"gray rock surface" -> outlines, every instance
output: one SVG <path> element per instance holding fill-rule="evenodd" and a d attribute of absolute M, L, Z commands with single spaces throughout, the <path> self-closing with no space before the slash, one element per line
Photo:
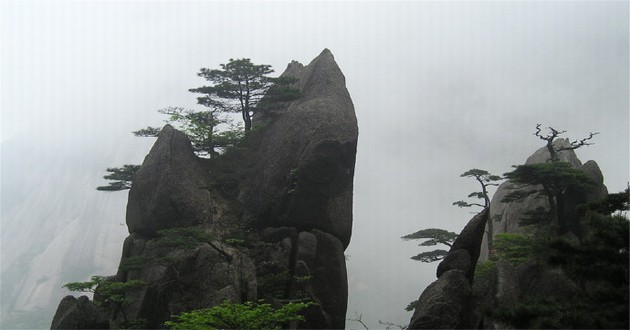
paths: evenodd
<path fill-rule="evenodd" d="M 437 268 L 437 280 L 427 287 L 420 296 L 415 310 L 410 322 L 409 329 L 444 329 L 471 328 L 472 314 L 472 286 L 475 268 L 480 252 L 480 247 L 486 223 L 488 219 L 489 210 L 485 209 L 470 220 L 454 242 L 449 252 Z"/>
<path fill-rule="evenodd" d="M 445 271 L 452 269 L 467 270 L 465 273 L 471 284 L 474 276 L 474 269 L 480 254 L 480 249 L 485 227 L 488 220 L 489 209 L 485 209 L 472 218 L 457 237 L 447 255 L 442 262 L 438 265 L 437 274 L 438 279 Z M 458 251 L 463 249 L 465 253 Z M 468 260 L 464 260 L 467 256 Z"/>
<path fill-rule="evenodd" d="M 415 310 L 409 325 L 409 329 L 455 329 L 468 328 L 467 312 L 469 307 L 472 292 L 471 287 L 465 273 L 458 270 L 450 270 L 441 275 L 439 279 L 428 286 L 419 298 L 420 303 Z"/>
<path fill-rule="evenodd" d="M 349 244 L 352 224 L 352 192 L 354 167 L 358 130 L 353 105 L 345 85 L 345 79 L 329 50 L 325 50 L 305 68 L 296 63 L 290 64 L 283 75 L 300 79 L 297 85 L 302 90 L 302 98 L 291 103 L 286 109 L 280 109 L 259 119 L 260 134 L 258 149 L 255 156 L 256 161 L 251 178 L 243 185 L 240 199 L 244 207 L 244 218 L 261 227 L 272 227 L 290 226 L 301 230 L 318 229 L 338 237 L 345 247 Z"/>
<path fill-rule="evenodd" d="M 127 223 L 130 233 L 139 233 L 145 236 L 154 236 L 157 231 L 168 228 L 206 224 L 212 221 L 212 212 L 213 202 L 207 187 L 209 178 L 208 172 L 201 167 L 186 135 L 174 129 L 170 125 L 166 125 L 160 133 L 156 142 L 133 178 L 133 183 L 129 195 L 127 210 Z"/>
<path fill-rule="evenodd" d="M 257 297 L 257 285 L 255 265 L 249 257 L 235 249 L 219 242 L 205 243 L 193 249 L 166 249 L 157 247 L 155 241 L 148 241 L 141 256 L 149 260 L 145 266 L 138 270 L 122 271 L 125 280 L 139 280 L 148 284 L 140 290 L 129 294 L 130 303 L 123 308 L 124 314 L 119 313 L 113 323 L 124 326 L 123 316 L 133 320 L 148 320 L 148 328 L 158 328 L 173 315 L 189 310 L 203 308 L 220 304 L 225 299 L 238 303 L 246 298 L 255 301 Z"/>
<path fill-rule="evenodd" d="M 497 189 L 492 198 L 490 208 L 490 221 L 494 221 L 494 226 L 493 238 L 496 234 L 505 232 L 516 233 L 526 233 L 532 229 L 519 224 L 520 220 L 526 217 L 526 212 L 538 209 L 545 210 L 549 209 L 548 203 L 545 196 L 541 194 L 531 195 L 519 201 L 505 202 L 500 201 L 517 186 L 509 181 L 504 181 Z M 595 181 L 596 187 L 590 194 L 566 192 L 564 202 L 568 218 L 575 217 L 575 207 L 582 203 L 596 201 L 607 195 L 607 189 L 603 182 L 603 176 L 596 162 L 591 160 L 582 165 L 574 150 L 558 151 L 559 160 L 571 164 L 574 168 L 582 170 Z M 525 164 L 529 165 L 551 161 L 546 147 L 541 147 L 528 157 Z M 480 260 L 484 261 L 488 259 L 488 247 L 486 234 L 484 237 L 481 252 Z M 569 139 L 558 139 L 553 143 L 557 148 L 570 145 Z M 527 187 L 520 190 L 524 191 L 537 190 L 541 187 Z"/>
<path fill-rule="evenodd" d="M 306 290 L 311 294 L 312 299 L 319 303 L 320 307 L 324 312 L 320 314 L 326 317 L 313 317 L 312 320 L 322 320 L 319 322 L 309 322 L 305 327 L 313 328 L 336 329 L 341 329 L 345 328 L 345 321 L 348 293 L 347 273 L 345 261 L 344 248 L 339 239 L 327 233 L 317 230 L 310 231 L 317 238 L 316 255 L 313 261 L 303 260 L 313 278 L 306 284 L 310 287 Z"/>
<path fill-rule="evenodd" d="M 607 188 L 604 184 L 604 178 L 602 173 L 597 163 L 593 160 L 589 160 L 579 168 L 588 175 L 596 184 L 597 188 L 592 192 L 587 195 L 587 200 L 594 201 L 605 198 L 608 194 Z"/>
<path fill-rule="evenodd" d="M 58 307 L 52 322 L 51 329 L 109 329 L 108 314 L 103 310 L 91 302 L 87 296 L 82 296 L 78 298 L 69 295 L 62 299 Z"/>
<path fill-rule="evenodd" d="M 551 160 L 548 149 L 546 147 L 542 147 L 537 150 L 530 156 L 526 160 L 525 164 L 530 165 L 530 164 L 545 163 Z M 559 161 L 570 163 L 573 167 L 578 168 L 583 165 L 578 158 L 574 150 L 565 150 L 558 152 Z M 564 147 L 569 147 L 570 143 L 569 139 L 564 138 L 558 138 L 560 139 L 555 139 L 553 143 L 554 149 L 558 149 Z"/>
<path fill-rule="evenodd" d="M 120 267 L 114 280 L 124 282 L 138 279 L 146 285 L 127 294 L 129 301 L 110 316 L 108 326 L 125 327 L 132 322 L 141 322 L 145 328 L 159 328 L 173 315 L 193 309 L 212 307 L 227 299 L 235 303 L 260 299 L 278 306 L 289 300 L 306 297 L 317 303 L 306 311 L 306 321 L 290 325 L 302 328 L 341 329 L 345 327 L 348 288 L 344 251 L 350 240 L 352 221 L 352 195 L 354 166 L 358 129 L 352 102 L 345 86 L 345 79 L 329 50 L 325 50 L 307 66 L 292 61 L 283 75 L 298 78 L 302 96 L 285 107 L 281 105 L 261 113 L 254 121 L 255 127 L 248 140 L 247 151 L 225 155 L 231 171 L 228 176 L 221 166 L 221 159 L 202 161 L 196 157 L 186 136 L 168 125 L 163 128 L 155 144 L 134 177 L 127 208 L 127 223 L 131 234 L 124 242 Z M 165 239 L 169 234 L 161 230 L 184 228 L 210 236 L 198 242 L 195 237 Z M 235 238 L 247 247 L 226 244 L 228 238 Z M 139 265 L 129 268 L 130 260 Z M 227 192 L 224 183 L 229 183 Z"/>

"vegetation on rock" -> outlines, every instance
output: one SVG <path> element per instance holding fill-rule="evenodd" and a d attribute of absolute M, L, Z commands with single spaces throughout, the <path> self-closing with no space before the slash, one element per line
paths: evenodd
<path fill-rule="evenodd" d="M 270 65 L 255 65 L 246 57 L 241 59 L 230 59 L 227 64 L 220 64 L 221 69 L 212 69 L 202 68 L 198 74 L 214 85 L 190 89 L 191 92 L 205 94 L 198 98 L 198 103 L 217 111 L 224 112 L 235 112 L 241 114 L 244 124 L 245 131 L 251 130 L 253 117 L 260 112 L 266 109 L 266 106 L 273 102 L 293 100 L 299 96 L 299 90 L 290 86 L 297 80 L 285 77 L 275 78 L 267 76 L 273 72 Z"/>
<path fill-rule="evenodd" d="M 112 173 L 102 177 L 107 180 L 111 180 L 114 182 L 110 182 L 108 186 L 100 186 L 95 189 L 102 191 L 116 191 L 130 189 L 133 175 L 140 167 L 140 165 L 126 164 L 121 167 L 117 168 L 109 168 L 105 171 Z"/>
<path fill-rule="evenodd" d="M 214 84 L 189 90 L 192 92 L 206 94 L 198 99 L 198 103 L 212 109 L 205 111 L 197 111 L 180 107 L 168 107 L 157 111 L 168 116 L 165 122 L 174 126 L 188 136 L 194 151 L 197 155 L 215 158 L 227 149 L 239 147 L 245 136 L 245 132 L 251 132 L 253 116 L 281 103 L 297 99 L 300 95 L 300 90 L 292 86 L 297 80 L 293 78 L 283 77 L 274 78 L 267 76 L 273 72 L 270 65 L 257 65 L 252 63 L 250 59 L 230 59 L 228 64 L 221 64 L 221 69 L 213 70 L 202 68 L 198 74 Z M 103 176 L 106 180 L 115 180 L 107 186 L 98 186 L 97 191 L 117 191 L 130 189 L 133 175 L 141 165 L 126 164 L 121 167 L 106 169 L 113 174 Z M 137 137 L 157 137 L 162 128 L 149 126 L 133 132 Z M 245 127 L 239 124 L 235 124 L 229 115 L 219 116 L 220 113 L 226 114 L 236 112 L 241 114 Z"/>
<path fill-rule="evenodd" d="M 623 212 L 628 211 L 628 190 L 622 193 L 611 194 L 602 202 L 583 206 L 580 222 L 583 228 L 581 237 L 562 235 L 558 235 L 554 232 L 541 232 L 535 237 L 529 235 L 510 233 L 497 235 L 495 242 L 495 252 L 489 261 L 479 264 L 475 276 L 475 290 L 478 312 L 487 318 L 508 326 L 518 328 L 628 328 L 628 300 L 629 221 Z M 528 283 L 527 276 L 518 281 L 522 291 L 522 296 L 508 304 L 495 304 L 488 300 L 487 295 L 496 285 L 496 263 L 499 259 L 509 261 L 523 275 L 526 269 L 538 269 L 543 272 L 554 272 L 563 284 L 556 287 L 557 291 L 549 290 L 542 292 L 534 288 L 527 291 L 527 285 L 538 285 L 535 278 Z"/>
<path fill-rule="evenodd" d="M 289 302 L 278 308 L 274 308 L 269 304 L 262 301 L 254 302 L 247 302 L 240 304 L 231 302 L 227 300 L 221 304 L 210 308 L 189 311 L 176 316 L 164 323 L 170 328 L 175 329 L 206 330 L 209 329 L 281 329 L 287 326 L 291 322 L 304 320 L 304 316 L 299 313 L 314 303 L 312 302 Z"/>
<path fill-rule="evenodd" d="M 434 246 L 440 244 L 446 245 L 450 248 L 457 237 L 457 234 L 442 229 L 432 228 L 427 229 L 423 229 L 411 234 L 400 237 L 405 241 L 410 240 L 427 239 L 418 246 Z M 419 253 L 418 255 L 411 257 L 411 259 L 427 263 L 442 260 L 447 253 L 447 250 L 437 249 L 436 250 Z"/>

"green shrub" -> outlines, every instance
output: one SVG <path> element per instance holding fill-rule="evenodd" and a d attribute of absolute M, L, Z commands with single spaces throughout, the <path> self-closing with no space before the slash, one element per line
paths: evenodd
<path fill-rule="evenodd" d="M 174 317 L 169 321 L 165 322 L 165 325 L 172 329 L 188 329 L 192 330 L 213 329 L 280 329 L 291 321 L 299 321 L 305 318 L 299 313 L 314 303 L 310 302 L 290 302 L 275 310 L 271 305 L 261 301 L 257 302 L 246 302 L 241 304 L 233 303 L 227 300 L 221 304 L 211 308 L 189 311 Z"/>
<path fill-rule="evenodd" d="M 528 260 L 532 256 L 533 250 L 533 240 L 531 235 L 520 234 L 516 233 L 500 233 L 495 236 L 494 243 L 494 253 L 493 258 L 498 259 L 503 259 L 508 261 L 514 265 L 520 264 Z"/>

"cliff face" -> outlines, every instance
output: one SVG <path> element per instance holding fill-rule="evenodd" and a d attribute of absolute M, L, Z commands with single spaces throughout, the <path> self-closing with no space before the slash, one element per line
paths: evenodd
<path fill-rule="evenodd" d="M 83 299 L 63 298 L 53 321 L 52 328 L 102 327 L 104 322 L 109 326 L 139 326 L 158 329 L 171 316 L 187 310 L 214 306 L 226 299 L 236 303 L 261 299 L 278 305 L 282 300 L 307 297 L 318 304 L 306 310 L 306 321 L 296 325 L 300 328 L 344 328 L 347 299 L 347 284 L 344 251 L 350 240 L 352 221 L 352 185 L 358 129 L 351 99 L 345 87 L 345 80 L 330 51 L 325 50 L 307 66 L 292 62 L 283 75 L 297 78 L 302 95 L 298 100 L 269 110 L 258 118 L 245 151 L 225 156 L 223 160 L 203 160 L 196 157 L 186 136 L 168 125 L 163 128 L 155 144 L 134 178 L 127 209 L 127 223 L 131 235 L 125 240 L 119 271 L 111 280 L 125 284 L 140 280 L 144 285 L 127 293 L 125 303 L 114 306 L 102 300 L 97 306 Z"/>

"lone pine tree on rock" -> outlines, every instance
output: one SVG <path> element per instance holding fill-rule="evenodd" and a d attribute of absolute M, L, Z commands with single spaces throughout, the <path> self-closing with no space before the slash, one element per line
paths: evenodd
<path fill-rule="evenodd" d="M 573 141 L 567 146 L 554 146 L 553 142 L 556 138 L 562 134 L 567 132 L 564 130 L 560 131 L 551 127 L 546 127 L 550 132 L 546 135 L 542 135 L 541 124 L 536 124 L 536 132 L 533 134 L 538 137 L 542 140 L 546 141 L 546 147 L 550 154 L 550 158 L 551 162 L 559 162 L 560 160 L 558 154 L 559 151 L 573 150 L 577 149 L 583 146 L 586 146 L 594 144 L 589 142 L 595 135 L 599 134 L 599 132 L 590 132 L 588 137 L 578 140 Z"/>
<path fill-rule="evenodd" d="M 498 182 L 504 179 L 500 176 L 490 174 L 488 171 L 475 168 L 467 171 L 459 176 L 462 177 L 472 177 L 481 185 L 481 191 L 473 192 L 468 195 L 468 198 L 475 198 L 484 200 L 484 204 L 476 203 L 471 203 L 461 200 L 452 203 L 460 208 L 467 207 L 478 206 L 484 208 L 484 209 L 490 207 L 490 200 L 488 190 L 487 190 L 489 186 L 498 186 L 497 180 Z M 492 249 L 493 241 L 493 234 L 494 230 L 492 220 L 487 222 L 488 236 L 488 245 L 490 249 Z"/>
<path fill-rule="evenodd" d="M 198 76 L 203 77 L 214 85 L 190 89 L 191 92 L 205 94 L 198 98 L 198 103 L 221 112 L 235 112 L 241 114 L 244 124 L 245 131 L 251 130 L 253 117 L 258 113 L 264 110 L 271 102 L 290 101 L 299 96 L 299 90 L 290 85 L 297 81 L 291 78 L 283 77 L 274 78 L 267 76 L 275 71 L 268 65 L 255 65 L 247 58 L 240 59 L 230 59 L 227 64 L 220 64 L 221 68 L 212 70 L 205 68 L 201 68 Z"/>
<path fill-rule="evenodd" d="M 540 192 L 546 197 L 549 208 L 548 213 L 544 211 L 532 213 L 530 218 L 525 220 L 524 224 L 548 223 L 555 225 L 558 234 L 566 233 L 576 226 L 575 219 L 568 219 L 564 216 L 565 208 L 565 198 L 568 193 L 586 193 L 593 189 L 596 183 L 584 172 L 561 160 L 558 153 L 562 151 L 574 150 L 584 146 L 592 145 L 590 141 L 597 133 L 590 132 L 588 137 L 580 140 L 576 140 L 563 145 L 554 141 L 558 136 L 566 132 L 550 127 L 548 135 L 541 135 L 541 124 L 537 124 L 534 135 L 545 141 L 549 156 L 549 161 L 545 163 L 528 164 L 515 166 L 513 171 L 504 174 L 505 178 L 516 184 L 515 188 L 503 198 L 503 202 L 515 201 Z M 525 190 L 521 188 L 532 188 L 536 189 Z"/>
<path fill-rule="evenodd" d="M 450 232 L 446 230 L 434 228 L 430 228 L 426 229 L 423 229 L 411 234 L 406 235 L 401 237 L 404 241 L 411 240 L 425 239 L 426 240 L 418 245 L 420 246 L 434 246 L 440 244 L 446 245 L 450 248 L 458 235 L 453 232 Z M 447 250 L 437 249 L 436 250 L 419 253 L 418 255 L 411 257 L 411 259 L 428 263 L 440 260 L 444 258 L 448 252 Z"/>

